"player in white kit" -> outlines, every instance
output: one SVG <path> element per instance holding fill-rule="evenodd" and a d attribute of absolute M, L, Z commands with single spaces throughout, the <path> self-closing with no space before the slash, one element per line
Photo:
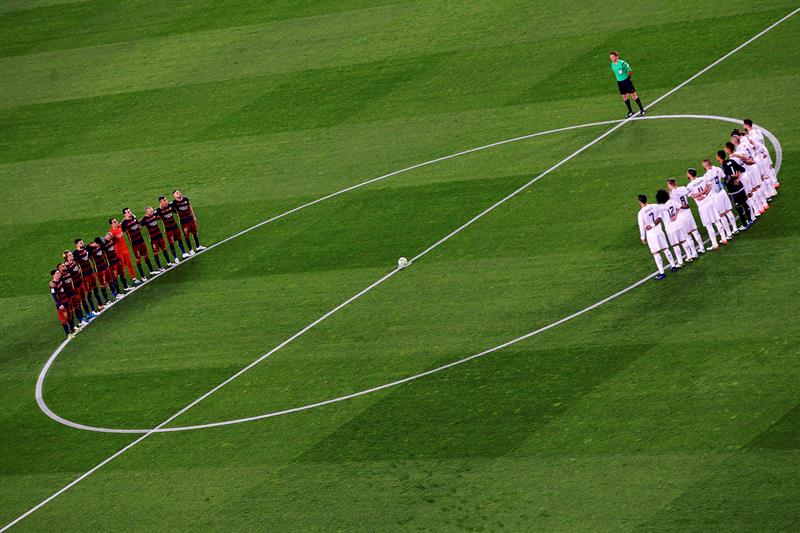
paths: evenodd
<path fill-rule="evenodd" d="M 684 227 L 687 234 L 696 244 L 696 249 L 700 254 L 705 253 L 705 248 L 702 237 L 699 232 L 693 215 L 690 208 L 688 200 L 690 196 L 689 190 L 684 186 L 678 186 L 677 181 L 673 178 L 669 178 L 667 182 L 670 198 L 680 204 L 682 208 L 679 212 L 678 219 Z"/>
<path fill-rule="evenodd" d="M 720 217 L 721 222 L 728 230 L 731 236 L 739 232 L 732 210 L 733 208 L 729 197 L 724 187 L 725 174 L 721 168 L 713 165 L 709 159 L 705 159 L 701 161 L 706 172 L 703 177 L 711 187 L 711 197 Z"/>
<path fill-rule="evenodd" d="M 678 266 L 683 266 L 683 259 L 681 251 L 681 246 L 683 246 L 687 262 L 691 262 L 697 257 L 697 253 L 694 247 L 692 239 L 688 237 L 683 224 L 679 221 L 678 217 L 682 207 L 680 203 L 671 199 L 669 193 L 663 189 L 659 189 L 656 194 L 656 200 L 663 209 L 662 214 L 662 220 L 664 224 L 669 242 L 673 249 Z"/>
<path fill-rule="evenodd" d="M 711 197 L 711 188 L 705 179 L 697 177 L 697 170 L 691 167 L 687 171 L 687 176 L 690 180 L 687 186 L 691 195 L 695 200 L 701 220 L 707 231 L 711 242 L 711 250 L 719 249 L 715 229 L 719 232 L 722 244 L 728 244 L 728 238 L 730 238 L 730 234 L 722 224 L 719 218 L 719 215 Z"/>
<path fill-rule="evenodd" d="M 726 148 L 728 144 L 733 145 L 734 150 L 730 155 L 732 159 L 739 159 L 740 163 L 745 169 L 745 180 L 749 182 L 751 194 L 752 202 L 751 208 L 755 209 L 754 214 L 757 216 L 764 213 L 769 207 L 761 187 L 761 174 L 756 164 L 754 157 L 754 149 L 749 142 L 743 142 L 739 135 L 734 134 L 731 137 L 730 143 L 726 143 Z"/>
<path fill-rule="evenodd" d="M 762 183 L 762 190 L 768 202 L 777 194 L 775 183 L 776 182 L 774 168 L 772 168 L 772 161 L 768 150 L 764 142 L 763 134 L 760 129 L 752 127 L 747 128 L 747 122 L 745 122 L 745 131 L 737 130 L 744 143 L 745 139 L 753 148 L 753 157 L 760 172 Z"/>
<path fill-rule="evenodd" d="M 755 220 L 760 214 L 760 209 L 756 207 L 757 205 L 757 200 L 754 196 L 754 192 L 752 182 L 746 171 L 741 171 L 739 178 L 747 196 L 747 203 L 750 210 L 752 219 Z M 743 160 L 746 156 L 736 152 L 736 147 L 730 142 L 726 142 L 724 149 L 730 160 L 734 162 L 743 169 L 745 168 L 745 164 Z"/>
<path fill-rule="evenodd" d="M 747 171 L 752 172 L 759 186 L 759 194 L 763 196 L 765 211 L 769 208 L 768 202 L 775 192 L 772 182 L 769 178 L 769 166 L 764 159 L 764 152 L 768 153 L 762 142 L 758 143 L 750 138 L 747 134 L 742 132 L 738 129 L 733 129 L 731 142 L 737 141 L 733 137 L 738 137 L 739 143 L 737 146 L 737 151 L 743 150 L 754 163 L 754 168 L 748 168 Z"/>
<path fill-rule="evenodd" d="M 660 280 L 665 278 L 663 261 L 661 257 L 662 252 L 667 258 L 672 272 L 676 272 L 677 268 L 674 259 L 668 247 L 666 237 L 662 228 L 662 214 L 664 210 L 661 206 L 647 203 L 647 199 L 646 195 L 640 194 L 638 197 L 640 208 L 638 215 L 638 223 L 640 231 L 640 238 L 643 243 L 647 244 L 654 258 L 658 271 L 655 279 Z"/>
<path fill-rule="evenodd" d="M 771 156 L 765 142 L 764 135 L 761 129 L 753 124 L 752 120 L 748 119 L 744 119 L 743 126 L 747 132 L 748 137 L 759 150 L 759 159 L 756 160 L 766 169 L 762 168 L 762 172 L 768 176 L 772 188 L 776 189 L 780 187 L 773 165 Z"/>

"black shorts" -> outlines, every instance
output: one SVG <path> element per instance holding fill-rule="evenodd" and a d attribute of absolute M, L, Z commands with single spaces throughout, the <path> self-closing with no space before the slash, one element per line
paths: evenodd
<path fill-rule="evenodd" d="M 636 91 L 634 86 L 630 77 L 629 77 L 624 80 L 618 82 L 619 94 L 623 95 L 632 93 Z"/>
<path fill-rule="evenodd" d="M 748 197 L 744 189 L 739 189 L 736 193 L 729 193 L 729 195 L 733 201 L 733 203 L 739 205 L 748 203 L 747 202 Z"/>

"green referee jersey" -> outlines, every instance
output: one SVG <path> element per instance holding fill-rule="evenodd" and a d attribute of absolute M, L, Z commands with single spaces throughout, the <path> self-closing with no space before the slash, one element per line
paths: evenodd
<path fill-rule="evenodd" d="M 629 64 L 626 61 L 619 59 L 616 64 L 612 62 L 610 64 L 612 71 L 613 71 L 617 81 L 622 81 L 628 78 L 631 68 Z"/>

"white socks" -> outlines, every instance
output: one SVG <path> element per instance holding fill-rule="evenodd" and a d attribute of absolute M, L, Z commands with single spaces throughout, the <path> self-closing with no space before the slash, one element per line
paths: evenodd
<path fill-rule="evenodd" d="M 753 197 L 758 199 L 757 200 L 760 209 L 765 209 L 767 205 L 766 197 L 765 196 L 763 191 L 763 187 L 759 187 L 755 192 Z"/>
<path fill-rule="evenodd" d="M 750 209 L 752 218 L 754 219 L 760 215 L 760 208 L 757 207 L 757 203 L 754 195 L 748 198 L 747 202 Z"/>
<path fill-rule="evenodd" d="M 657 252 L 653 254 L 654 260 L 656 264 L 659 274 L 664 274 L 664 266 L 661 254 Z M 667 258 L 671 267 L 676 267 L 675 261 L 672 254 L 668 247 L 662 251 Z"/>
<path fill-rule="evenodd" d="M 715 231 L 713 225 L 706 225 L 705 227 L 708 233 L 711 243 L 711 245 L 712 249 L 716 249 L 718 247 L 718 243 Z"/>
<path fill-rule="evenodd" d="M 767 176 L 762 180 L 762 187 L 765 191 L 765 195 L 769 198 L 774 197 L 777 193 L 777 192 L 774 186 L 774 183 L 771 177 Z"/>
<path fill-rule="evenodd" d="M 664 270 L 663 261 L 661 257 L 660 253 L 655 253 L 653 255 L 659 274 L 664 274 Z"/>
<path fill-rule="evenodd" d="M 691 238 L 689 238 L 682 243 L 688 259 L 693 259 L 697 257 L 697 252 L 695 248 Z"/>
<path fill-rule="evenodd" d="M 718 231 L 721 226 L 722 230 L 720 234 L 726 240 L 731 238 L 733 233 L 733 228 L 729 224 L 727 217 L 721 214 L 717 223 Z"/>
<path fill-rule="evenodd" d="M 722 241 L 726 241 L 731 238 L 731 233 L 727 226 L 726 221 L 720 220 L 714 223 L 714 225 L 719 233 Z"/>
<path fill-rule="evenodd" d="M 680 244 L 678 244 L 673 246 L 673 249 L 677 263 L 678 266 L 683 266 L 684 261 L 681 252 L 681 248 Z"/>
<path fill-rule="evenodd" d="M 738 230 L 735 218 L 732 212 L 730 211 L 729 211 L 724 214 L 727 219 L 732 232 L 734 232 Z"/>
<path fill-rule="evenodd" d="M 667 248 L 663 250 L 664 255 L 666 256 L 670 265 L 670 266 L 674 268 L 676 266 L 675 261 L 669 249 L 670 248 Z"/>
<path fill-rule="evenodd" d="M 705 252 L 705 247 L 703 243 L 702 237 L 700 235 L 699 231 L 695 230 L 691 232 L 690 239 L 694 238 L 697 244 L 697 249 L 701 252 Z"/>

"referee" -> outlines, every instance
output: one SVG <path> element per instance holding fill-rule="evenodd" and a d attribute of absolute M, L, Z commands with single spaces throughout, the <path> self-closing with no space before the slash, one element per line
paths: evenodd
<path fill-rule="evenodd" d="M 627 107 L 628 111 L 626 118 L 634 117 L 634 113 L 629 98 L 630 95 L 635 101 L 640 109 L 639 116 L 646 114 L 644 108 L 637 94 L 631 79 L 632 70 L 629 64 L 625 61 L 620 59 L 617 51 L 611 51 L 609 55 L 611 63 L 610 66 L 616 78 L 620 94 Z"/>

